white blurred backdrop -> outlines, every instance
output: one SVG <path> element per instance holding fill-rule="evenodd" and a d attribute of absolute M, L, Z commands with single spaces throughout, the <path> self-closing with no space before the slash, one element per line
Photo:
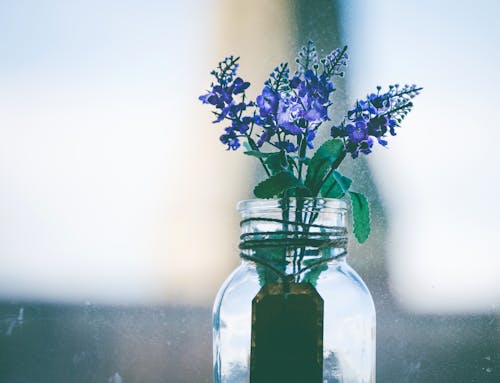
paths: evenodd
<path fill-rule="evenodd" d="M 141 303 L 181 302 L 209 305 L 220 283 L 238 260 L 236 249 L 239 231 L 235 202 L 247 197 L 253 180 L 251 163 L 239 153 L 227 153 L 218 139 L 222 128 L 210 126 L 213 117 L 197 99 L 210 85 L 209 72 L 221 58 L 232 53 L 242 54 L 258 47 L 258 56 L 244 55 L 242 72 L 261 81 L 274 63 L 287 55 L 291 35 L 285 27 L 289 21 L 275 22 L 276 12 L 282 16 L 283 1 L 269 7 L 268 16 L 259 16 L 258 24 L 262 34 L 272 32 L 273 38 L 262 44 L 250 38 L 259 10 L 253 6 L 212 1 L 24 1 L 0 1 L 0 296 L 4 298 L 56 301 L 128 302 Z M 244 13 L 247 21 L 232 20 L 232 13 Z M 229 35 L 231 29 L 240 31 Z"/>

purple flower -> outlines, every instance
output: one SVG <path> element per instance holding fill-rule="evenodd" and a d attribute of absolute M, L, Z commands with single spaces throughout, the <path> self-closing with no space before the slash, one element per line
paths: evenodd
<path fill-rule="evenodd" d="M 221 109 L 227 104 L 232 103 L 232 96 L 231 89 L 223 87 L 220 85 L 215 85 L 210 91 L 205 94 L 200 96 L 199 98 L 203 103 L 208 104 L 214 105 L 216 108 Z"/>
<path fill-rule="evenodd" d="M 304 113 L 304 118 L 310 122 L 319 123 L 328 120 L 327 107 L 316 100 L 312 100 L 310 107 L 311 108 Z"/>
<path fill-rule="evenodd" d="M 227 150 L 237 150 L 240 146 L 239 138 L 238 137 L 236 133 L 233 129 L 232 127 L 228 127 L 226 128 L 225 129 L 226 133 L 220 136 L 220 140 L 223 144 L 227 145 Z"/>
<path fill-rule="evenodd" d="M 264 143 L 269 142 L 270 138 L 272 137 L 274 133 L 272 130 L 273 129 L 265 129 L 260 135 L 257 141 L 257 144 L 260 148 Z"/>
<path fill-rule="evenodd" d="M 367 124 L 363 121 L 355 121 L 355 123 L 353 124 L 348 124 L 345 129 L 348 139 L 352 142 L 356 144 L 358 144 L 364 141 L 368 138 Z"/>
<path fill-rule="evenodd" d="M 239 77 L 235 79 L 231 87 L 232 89 L 232 93 L 235 94 L 239 94 L 244 92 L 250 85 L 250 83 L 249 82 L 245 82 Z"/>
<path fill-rule="evenodd" d="M 275 142 L 275 145 L 279 148 L 284 150 L 289 153 L 298 151 L 299 148 L 298 147 L 288 140 L 287 141 L 277 142 Z"/>
<path fill-rule="evenodd" d="M 329 120 L 327 108 L 328 108 L 330 101 L 330 96 L 335 89 L 333 84 L 323 73 L 319 78 L 311 69 L 304 72 L 304 79 L 299 82 L 296 87 L 298 100 L 297 101 L 302 107 L 303 110 L 301 116 L 308 121 L 319 125 L 321 123 Z"/>
<path fill-rule="evenodd" d="M 263 90 L 261 95 L 257 96 L 256 103 L 260 111 L 260 115 L 263 117 L 270 115 L 276 115 L 279 101 L 279 94 L 271 89 L 267 85 Z"/>
<path fill-rule="evenodd" d="M 287 100 L 280 100 L 278 106 L 278 110 L 276 119 L 278 127 L 283 129 L 287 133 L 294 135 L 298 135 L 303 133 L 302 129 L 297 125 L 296 118 L 299 112 L 300 106 Z"/>
<path fill-rule="evenodd" d="M 296 89 L 299 85 L 301 82 L 300 78 L 299 76 L 295 76 L 290 80 L 290 84 L 289 84 L 292 89 Z"/>

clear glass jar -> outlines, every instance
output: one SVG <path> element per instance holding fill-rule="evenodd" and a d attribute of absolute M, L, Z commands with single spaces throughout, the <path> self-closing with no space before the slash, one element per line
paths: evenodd
<path fill-rule="evenodd" d="M 347 263 L 346 205 L 344 201 L 332 199 L 290 199 L 240 201 L 238 209 L 242 215 L 240 245 L 241 264 L 228 278 L 220 289 L 214 305 L 213 318 L 214 377 L 216 383 L 334 383 L 375 383 L 375 311 L 370 292 L 360 277 Z"/>

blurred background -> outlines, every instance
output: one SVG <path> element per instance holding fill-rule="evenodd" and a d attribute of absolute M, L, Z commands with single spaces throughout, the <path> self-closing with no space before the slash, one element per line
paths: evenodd
<path fill-rule="evenodd" d="M 222 128 L 211 124 L 212 114 L 196 99 L 210 84 L 209 72 L 225 55 L 241 55 L 240 75 L 252 83 L 250 95 L 258 94 L 267 75 L 279 61 L 293 61 L 297 49 L 312 38 L 323 55 L 347 43 L 351 61 L 346 78 L 337 82 L 337 115 L 380 85 L 415 83 L 425 88 L 388 150 L 379 147 L 370 157 L 345 163 L 343 170 L 370 199 L 374 227 L 371 238 L 361 247 L 351 240 L 350 261 L 370 287 L 377 309 L 377 382 L 500 383 L 500 252 L 495 240 L 500 232 L 500 151 L 500 127 L 496 117 L 500 59 L 499 1 L 298 0 L 114 1 L 0 0 L 0 383 L 77 382 L 211 382 L 211 303 L 220 284 L 238 263 L 237 243 L 239 230 L 236 201 L 251 197 L 250 190 L 260 176 L 255 163 L 240 152 L 226 152 L 218 140 Z"/>

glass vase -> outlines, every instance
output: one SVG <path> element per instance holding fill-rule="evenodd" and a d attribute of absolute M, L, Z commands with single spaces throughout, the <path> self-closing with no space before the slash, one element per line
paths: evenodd
<path fill-rule="evenodd" d="M 241 226 L 242 233 L 239 244 L 241 263 L 223 284 L 215 300 L 213 316 L 214 381 L 218 383 L 375 383 L 375 311 L 370 292 L 360 277 L 347 263 L 346 203 L 342 200 L 285 198 L 270 200 L 250 200 L 239 202 L 238 207 L 242 217 Z"/>

